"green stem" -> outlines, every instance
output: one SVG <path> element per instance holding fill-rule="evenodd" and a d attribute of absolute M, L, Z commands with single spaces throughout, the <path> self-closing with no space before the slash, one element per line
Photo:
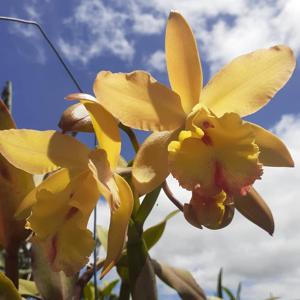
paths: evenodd
<path fill-rule="evenodd" d="M 151 264 L 151 260 L 149 255 L 144 241 L 142 237 L 142 228 L 136 224 L 132 218 L 129 223 L 128 230 L 128 237 L 127 248 L 129 271 L 129 276 L 130 288 L 133 300 L 143 299 L 148 300 L 153 300 L 157 299 L 157 291 L 156 286 L 155 275 Z"/>
<path fill-rule="evenodd" d="M 128 127 L 121 123 L 119 123 L 119 128 L 123 130 L 127 135 L 130 140 L 131 143 L 136 153 L 138 152 L 140 146 L 139 145 L 138 141 L 134 132 L 130 127 Z"/>
<path fill-rule="evenodd" d="M 94 268 L 92 267 L 90 267 L 81 275 L 77 282 L 75 286 L 74 295 L 74 299 L 76 300 L 80 300 L 84 288 L 90 280 L 94 274 Z M 102 268 L 104 264 L 104 260 L 101 260 L 96 263 L 96 269 L 97 271 L 101 269 Z"/>
<path fill-rule="evenodd" d="M 174 196 L 168 185 L 166 181 L 164 181 L 162 185 L 162 187 L 166 195 L 173 204 L 181 211 L 183 211 L 183 206 L 179 200 Z"/>

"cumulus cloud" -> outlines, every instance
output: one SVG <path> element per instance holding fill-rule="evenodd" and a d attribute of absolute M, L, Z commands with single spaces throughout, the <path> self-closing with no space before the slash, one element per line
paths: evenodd
<path fill-rule="evenodd" d="M 175 9 L 181 12 L 191 25 L 198 41 L 201 54 L 208 64 L 212 73 L 238 55 L 260 48 L 282 43 L 290 45 L 297 55 L 300 53 L 300 40 L 298 32 L 298 17 L 300 13 L 300 4 L 298 0 L 242 0 L 238 1 L 232 0 L 217 0 L 213 1 L 207 0 L 200 1 L 196 0 L 167 0 L 163 1 L 157 0 L 144 1 L 140 0 L 130 0 L 126 1 L 114 0 L 108 2 L 103 0 L 79 0 L 75 6 L 71 16 L 64 21 L 64 33 L 58 40 L 58 45 L 67 58 L 72 61 L 78 61 L 85 64 L 104 54 L 110 54 L 128 62 L 133 61 L 139 44 L 140 36 L 159 35 L 163 34 L 166 20 L 170 10 Z M 29 0 L 22 9 L 28 17 L 41 20 L 43 16 L 40 5 L 37 0 Z M 24 35 L 32 34 L 31 29 L 22 29 Z M 155 49 L 148 59 L 152 57 L 159 49 Z M 45 4 L 50 0 L 44 0 Z"/>
<path fill-rule="evenodd" d="M 27 58 L 36 61 L 37 63 L 44 64 L 46 63 L 46 57 L 44 49 L 40 42 L 42 39 L 41 35 L 37 28 L 31 25 L 28 25 L 13 23 L 10 29 L 11 33 L 26 39 L 30 43 L 31 43 L 35 53 L 32 56 L 32 53 L 28 54 L 28 55 L 23 52 L 21 53 Z M 38 0 L 28 0 L 24 6 L 20 7 L 20 11 L 18 14 L 12 11 L 12 16 L 29 20 L 35 21 L 41 23 L 45 9 L 45 5 L 41 5 L 41 2 L 46 5 L 50 0 L 43 0 L 39 2 Z"/>
<path fill-rule="evenodd" d="M 74 15 L 66 20 L 65 24 L 69 29 L 68 34 L 68 38 L 60 38 L 58 44 L 65 56 L 72 61 L 78 60 L 85 64 L 92 59 L 99 56 L 104 53 L 111 53 L 118 56 L 122 59 L 131 60 L 135 52 L 133 44 L 127 39 L 125 27 L 126 28 L 128 20 L 126 13 L 114 9 L 105 5 L 102 1 L 92 0 L 90 1 L 80 1 L 79 5 L 75 8 Z M 70 42 L 70 36 L 73 37 Z"/>
<path fill-rule="evenodd" d="M 163 19 L 145 11 L 143 6 L 138 4 L 134 0 L 123 2 L 116 0 L 111 1 L 109 6 L 100 0 L 95 0 L 87 1 L 81 0 L 74 10 L 74 15 L 66 20 L 65 25 L 69 30 L 68 35 L 59 39 L 58 43 L 62 51 L 69 60 L 74 61 L 80 61 L 83 63 L 87 63 L 91 60 L 105 54 L 109 53 L 114 55 L 125 61 L 131 61 L 135 53 L 135 47 L 134 43 L 135 39 L 132 35 L 148 35 L 155 34 L 161 31 L 164 23 Z"/>
<path fill-rule="evenodd" d="M 150 57 L 145 58 L 145 62 L 148 69 L 151 71 L 165 72 L 166 70 L 165 55 L 164 51 L 160 50 L 157 50 L 157 51 L 151 54 Z"/>
<path fill-rule="evenodd" d="M 209 65 L 212 74 L 213 73 L 236 56 L 252 51 L 259 48 L 269 47 L 275 44 L 288 44 L 295 52 L 298 56 L 300 52 L 300 38 L 297 32 L 298 24 L 298 17 L 300 13 L 300 3 L 296 0 L 277 0 L 273 1 L 265 0 L 248 1 L 250 0 L 232 1 L 233 0 L 225 1 L 220 0 L 212 1 L 207 0 L 201 1 L 187 0 L 189 1 L 171 0 L 162 1 L 156 0 L 152 0 L 147 3 L 149 8 L 160 12 L 164 12 L 165 17 L 172 8 L 180 11 L 186 18 L 191 25 L 199 44 L 200 52 Z"/>

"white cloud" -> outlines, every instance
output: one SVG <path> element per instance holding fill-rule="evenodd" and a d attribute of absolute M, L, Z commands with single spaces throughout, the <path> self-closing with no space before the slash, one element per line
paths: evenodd
<path fill-rule="evenodd" d="M 173 8 L 177 9 L 184 15 L 191 25 L 196 36 L 200 43 L 200 51 L 210 66 L 213 73 L 236 56 L 252 51 L 259 48 L 269 47 L 275 44 L 288 44 L 299 56 L 300 48 L 300 38 L 297 30 L 299 21 L 298 17 L 300 13 L 300 3 L 296 0 L 278 0 L 272 1 L 266 0 L 248 1 L 250 0 L 230 1 L 210 1 L 206 0 L 202 1 L 196 1 L 192 0 L 188 1 L 172 0 L 164 1 L 152 0 L 152 6 L 166 13 Z"/>
<path fill-rule="evenodd" d="M 66 19 L 65 25 L 69 27 L 74 40 L 70 42 L 70 34 L 67 39 L 60 38 L 58 42 L 59 46 L 66 57 L 72 61 L 78 60 L 85 63 L 96 57 L 109 52 L 125 60 L 131 60 L 135 52 L 133 43 L 128 40 L 126 36 L 126 24 L 128 21 L 128 16 L 124 13 L 104 5 L 102 1 L 92 0 L 88 1 L 81 1 L 79 5 L 75 8 L 74 15 L 67 20 Z"/>
<path fill-rule="evenodd" d="M 146 64 L 147 68 L 151 71 L 165 72 L 166 70 L 165 55 L 164 51 L 160 50 L 158 50 L 152 54 L 148 57 L 144 59 Z"/>
<path fill-rule="evenodd" d="M 46 63 L 46 57 L 44 49 L 41 43 L 42 38 L 41 34 L 37 28 L 33 25 L 13 23 L 11 27 L 10 26 L 11 33 L 17 35 L 26 39 L 30 43 L 31 43 L 35 53 L 30 52 L 28 55 L 23 52 L 19 52 L 23 55 L 28 59 L 36 61 L 37 63 L 44 64 Z M 20 18 L 41 23 L 45 8 L 44 4 L 48 4 L 49 0 L 44 0 L 40 1 L 36 0 L 28 0 L 24 6 L 19 8 L 21 9 L 20 14 L 16 14 L 13 10 L 11 14 L 17 18 Z"/>
<path fill-rule="evenodd" d="M 262 230 L 241 216 L 236 214 L 233 223 L 224 229 L 216 231 L 204 230 L 199 230 L 189 225 L 181 215 L 175 216 L 169 223 L 162 239 L 152 251 L 152 256 L 171 264 L 191 270 L 198 281 L 206 290 L 214 290 L 216 285 L 216 279 L 219 268 L 223 266 L 225 273 L 224 284 L 235 290 L 239 281 L 244 282 L 242 298 L 246 300 L 254 300 L 267 298 L 271 291 L 274 295 L 278 295 L 285 299 L 294 299 L 299 298 L 300 288 L 297 280 L 300 274 L 299 256 L 300 250 L 299 214 L 300 210 L 300 205 L 298 200 L 300 192 L 300 166 L 300 116 L 292 115 L 282 116 L 281 121 L 273 128 L 274 132 L 282 137 L 290 149 L 296 165 L 295 169 L 281 168 L 266 168 L 262 180 L 256 184 L 256 188 L 266 200 L 273 211 L 276 227 L 274 237 L 270 236 Z M 156 223 L 174 208 L 166 197 L 162 194 L 148 224 Z M 189 193 L 179 188 L 175 180 L 170 178 L 169 183 L 178 198 L 185 202 L 189 200 Z"/>
<path fill-rule="evenodd" d="M 164 26 L 170 10 L 175 9 L 181 12 L 191 25 L 200 45 L 202 55 L 209 64 L 212 72 L 217 70 L 236 56 L 259 48 L 271 46 L 280 43 L 289 44 L 298 55 L 300 51 L 300 39 L 297 31 L 298 25 L 298 17 L 300 13 L 300 4 L 298 0 L 258 0 L 254 1 L 246 0 L 237 1 L 233 0 L 217 0 L 213 1 L 207 0 L 200 1 L 196 0 L 183 1 L 179 0 L 150 0 L 146 2 L 141 0 L 131 0 L 127 1 L 113 0 L 106 6 L 102 0 L 93 0 L 87 1 L 81 0 L 75 11 L 74 16 L 70 18 L 66 25 L 73 31 L 78 30 L 73 35 L 72 43 L 66 38 L 59 41 L 62 51 L 72 60 L 78 60 L 84 63 L 108 51 L 124 60 L 133 60 L 138 39 L 142 35 L 160 34 L 164 32 Z"/>

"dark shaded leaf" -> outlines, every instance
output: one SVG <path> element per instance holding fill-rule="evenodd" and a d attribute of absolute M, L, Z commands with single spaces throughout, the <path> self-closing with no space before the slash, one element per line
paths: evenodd
<path fill-rule="evenodd" d="M 223 272 L 222 268 L 221 268 L 218 275 L 217 288 L 217 296 L 221 298 L 223 298 L 222 282 L 222 278 Z"/>
<path fill-rule="evenodd" d="M 128 236 L 127 249 L 129 277 L 129 281 L 130 289 L 134 299 L 153 300 L 157 300 L 157 292 L 156 285 L 155 276 L 151 261 L 148 254 L 145 243 L 141 236 L 141 234 L 136 225 L 132 219 L 130 219 L 128 229 Z"/>
<path fill-rule="evenodd" d="M 34 188 L 33 176 L 13 166 L 0 154 L 0 245 L 7 249 L 12 244 L 16 247 L 25 239 L 29 232 L 24 229 L 25 221 L 23 220 L 17 221 L 14 216 L 17 208 L 25 196 Z M 14 129 L 16 126 L 14 121 L 9 111 L 0 99 L 0 130 Z"/>
<path fill-rule="evenodd" d="M 240 299 L 241 295 L 242 286 L 241 281 L 238 285 L 237 292 L 236 300 L 241 300 L 241 297 Z"/>
<path fill-rule="evenodd" d="M 168 265 L 159 263 L 155 260 L 152 260 L 153 267 L 156 275 L 164 282 L 171 287 L 176 290 L 180 297 L 184 300 L 205 300 L 207 299 L 203 290 L 197 283 L 193 277 L 190 272 L 182 269 L 172 267 Z"/>
<path fill-rule="evenodd" d="M 10 113 L 8 109 L 2 100 L 0 98 L 0 128 L 1 130 L 14 129 L 16 128 L 16 124 Z"/>
<path fill-rule="evenodd" d="M 133 299 L 154 300 L 158 299 L 157 294 L 157 292 L 155 274 L 151 260 L 149 256 L 148 256 L 139 274 L 135 283 L 135 287 L 133 293 Z"/>

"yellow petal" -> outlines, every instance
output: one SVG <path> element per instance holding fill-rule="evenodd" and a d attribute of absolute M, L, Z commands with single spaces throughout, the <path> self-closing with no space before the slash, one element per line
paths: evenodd
<path fill-rule="evenodd" d="M 234 210 L 233 206 L 226 203 L 228 202 L 227 195 L 223 191 L 218 194 L 213 196 L 209 196 L 203 195 L 201 190 L 196 186 L 193 191 L 191 200 L 189 204 L 184 204 L 184 215 L 188 222 L 194 226 L 201 229 L 203 225 L 204 226 L 210 229 L 220 229 L 226 226 L 230 223 L 232 219 L 234 214 Z"/>
<path fill-rule="evenodd" d="M 120 256 L 123 249 L 126 236 L 127 228 L 129 220 L 133 207 L 133 203 L 134 201 L 132 192 L 127 182 L 119 175 L 115 174 L 115 179 L 119 190 L 120 196 L 120 207 L 116 211 L 111 214 L 111 218 L 109 230 L 108 235 L 108 245 L 107 256 L 102 270 L 101 277 L 105 276 L 109 271 L 117 262 Z"/>
<path fill-rule="evenodd" d="M 92 235 L 86 228 L 89 217 L 100 196 L 98 191 L 96 182 L 90 170 L 86 170 L 69 181 L 65 177 L 65 181 L 61 183 L 61 187 L 65 186 L 65 188 L 58 191 L 51 191 L 44 189 L 40 190 L 36 195 L 37 201 L 33 207 L 31 216 L 28 219 L 28 227 L 34 231 L 36 240 L 45 248 L 51 267 L 56 271 L 63 270 L 67 275 L 71 275 L 79 271 L 87 261 L 90 254 L 94 246 Z"/>
<path fill-rule="evenodd" d="M 254 113 L 268 103 L 269 100 L 275 95 L 277 91 L 281 89 L 291 76 L 295 66 L 295 58 L 290 48 L 280 45 L 267 49 L 259 50 L 239 57 L 235 59 L 212 78 L 202 91 L 201 97 L 200 101 L 204 104 L 218 116 L 222 116 L 225 112 L 233 112 L 237 113 L 241 116 L 245 116 Z"/>
<path fill-rule="evenodd" d="M 273 234 L 274 230 L 274 222 L 271 210 L 266 203 L 253 187 L 251 188 L 247 195 L 239 197 L 235 197 L 234 204 L 238 211 L 248 219 L 266 231 L 271 235 Z"/>
<path fill-rule="evenodd" d="M 194 105 L 198 103 L 202 86 L 202 71 L 196 42 L 191 29 L 185 19 L 177 12 L 172 12 L 170 13 L 167 25 L 166 32 L 165 46 L 166 50 L 166 60 L 170 84 L 173 90 L 180 95 L 183 108 L 187 114 L 191 112 Z"/>
<path fill-rule="evenodd" d="M 111 169 L 115 169 L 117 165 L 119 159 L 121 148 L 121 142 L 118 124 L 116 120 L 105 108 L 101 106 L 97 99 L 90 95 L 84 94 L 72 94 L 65 99 L 74 100 L 80 100 L 84 104 L 90 115 L 97 138 L 100 147 L 106 151 L 111 168 Z"/>
<path fill-rule="evenodd" d="M 53 131 L 19 130 L 10 129 L 12 130 L 4 130 L 0 132 L 0 151 L 5 158 L 13 165 L 29 173 L 36 174 L 48 173 L 62 167 L 73 169 L 79 169 L 87 167 L 89 150 L 86 146 L 72 137 Z"/>
<path fill-rule="evenodd" d="M 62 169 L 46 178 L 42 183 L 32 190 L 30 192 L 24 199 L 19 206 L 15 214 L 16 218 L 23 219 L 29 216 L 32 206 L 36 203 L 37 199 L 37 194 L 43 190 L 47 190 L 49 192 L 53 194 L 57 194 L 64 190 L 69 183 L 71 179 L 70 174 L 68 169 Z"/>
<path fill-rule="evenodd" d="M 92 132 L 94 131 L 91 119 L 88 112 L 84 106 L 84 105 L 80 103 L 75 103 L 77 104 L 72 105 L 65 110 L 62 115 L 58 125 L 64 132 Z"/>
<path fill-rule="evenodd" d="M 4 275 L 4 273 L 0 272 L 0 294 L 1 300 L 22 300 L 22 298 L 19 294 L 14 284 L 9 278 Z"/>
<path fill-rule="evenodd" d="M 13 242 L 13 243 L 17 244 L 22 241 L 26 237 L 26 233 L 24 229 L 24 220 L 19 221 L 15 220 L 14 215 L 16 210 L 18 206 L 25 196 L 27 194 L 34 188 L 34 185 L 32 175 L 25 172 L 12 166 L 1 154 L 0 157 L 0 245 L 5 248 L 9 246 L 9 244 Z"/>
<path fill-rule="evenodd" d="M 145 130 L 159 131 L 176 129 L 184 122 L 185 114 L 181 105 L 179 96 L 174 92 L 158 82 L 146 72 L 140 71 L 136 71 L 128 74 L 122 73 L 114 73 L 103 71 L 98 74 L 94 84 L 94 91 L 97 98 L 105 108 L 124 124 L 133 128 Z"/>
<path fill-rule="evenodd" d="M 95 242 L 90 231 L 86 229 L 82 229 L 78 228 L 79 218 L 79 213 L 77 216 L 72 218 L 65 222 L 64 226 L 60 230 L 54 237 L 50 237 L 44 240 L 40 240 L 35 237 L 34 239 L 43 249 L 46 253 L 51 269 L 56 272 L 63 271 L 68 276 L 72 276 L 81 270 L 87 263 L 89 257 L 95 246 Z"/>
<path fill-rule="evenodd" d="M 277 136 L 261 127 L 257 125 L 252 123 L 248 123 L 252 128 L 255 138 L 255 143 L 258 145 L 260 153 L 259 156 L 259 160 L 262 164 L 266 166 L 283 167 L 293 167 L 294 163 L 292 158 L 286 146 Z"/>
<path fill-rule="evenodd" d="M 120 199 L 118 187 L 116 183 L 112 172 L 109 166 L 106 153 L 103 149 L 97 149 L 90 152 L 90 156 L 89 169 L 91 170 L 94 177 L 97 183 L 98 189 L 101 194 L 107 201 L 110 206 L 111 210 L 114 211 L 119 207 L 120 203 Z"/>
<path fill-rule="evenodd" d="M 171 132 L 159 132 L 151 134 L 144 142 L 138 152 L 136 156 L 133 164 L 132 173 L 133 183 L 137 192 L 141 195 L 150 192 L 162 183 L 169 174 L 168 163 L 168 145 L 172 140 L 177 138 L 178 130 Z"/>
<path fill-rule="evenodd" d="M 10 129 L 16 128 L 16 125 L 9 111 L 3 101 L 0 100 L 0 128 L 1 130 Z"/>
<path fill-rule="evenodd" d="M 198 113 L 194 120 L 194 131 L 181 131 L 178 141 L 174 141 L 169 144 L 169 166 L 172 174 L 184 188 L 191 190 L 199 184 L 204 194 L 215 195 L 223 190 L 230 195 L 244 193 L 247 189 L 256 179 L 260 178 L 261 172 L 261 166 L 258 161 L 259 152 L 252 133 L 251 128 L 248 124 L 244 124 L 237 114 L 226 114 L 222 117 L 218 118 L 208 113 L 206 110 L 202 109 Z"/>

